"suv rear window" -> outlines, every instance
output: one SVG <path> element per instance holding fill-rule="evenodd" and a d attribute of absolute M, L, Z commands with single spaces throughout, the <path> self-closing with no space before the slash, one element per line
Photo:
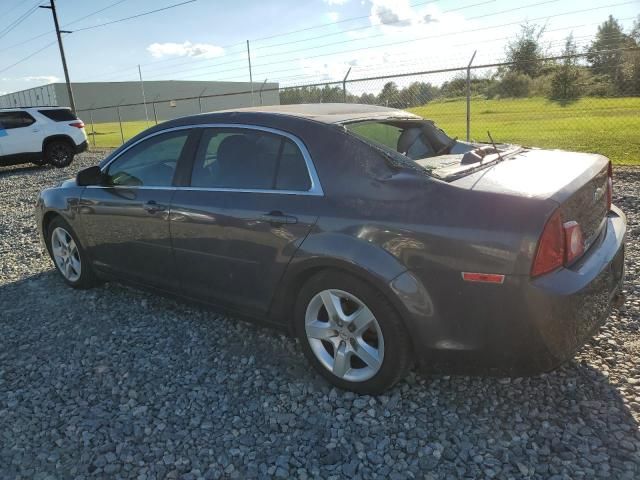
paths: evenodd
<path fill-rule="evenodd" d="M 0 112 L 0 127 L 4 129 L 12 129 L 26 127 L 36 122 L 35 120 L 31 115 L 26 112 L 18 111 L 13 111 L 11 112 Z"/>
<path fill-rule="evenodd" d="M 51 120 L 58 122 L 67 121 L 71 121 L 78 120 L 78 117 L 72 113 L 70 109 L 48 109 L 46 110 L 39 110 L 38 112 Z"/>

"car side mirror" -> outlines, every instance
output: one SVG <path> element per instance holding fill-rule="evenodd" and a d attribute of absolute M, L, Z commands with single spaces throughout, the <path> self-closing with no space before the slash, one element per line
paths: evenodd
<path fill-rule="evenodd" d="M 82 170 L 77 173 L 76 178 L 76 185 L 81 186 L 100 185 L 104 179 L 104 175 L 99 166 L 96 165 Z"/>

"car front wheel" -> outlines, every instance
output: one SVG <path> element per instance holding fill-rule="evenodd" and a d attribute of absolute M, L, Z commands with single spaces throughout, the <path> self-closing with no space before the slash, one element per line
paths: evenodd
<path fill-rule="evenodd" d="M 296 330 L 306 357 L 322 376 L 338 387 L 360 393 L 375 394 L 383 392 L 405 376 L 411 361 L 411 350 L 409 338 L 399 317 L 393 308 L 375 288 L 358 278 L 341 272 L 325 271 L 311 278 L 303 287 L 296 306 Z"/>
<path fill-rule="evenodd" d="M 56 268 L 67 284 L 75 288 L 89 288 L 93 286 L 97 283 L 97 279 L 87 261 L 85 253 L 80 243 L 72 229 L 60 216 L 52 220 L 48 228 L 47 239 L 47 246 L 51 257 Z"/>

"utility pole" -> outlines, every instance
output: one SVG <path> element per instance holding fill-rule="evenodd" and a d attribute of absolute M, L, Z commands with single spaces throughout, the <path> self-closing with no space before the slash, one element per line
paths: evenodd
<path fill-rule="evenodd" d="M 60 51 L 61 57 L 67 88 L 71 110 L 75 115 L 76 111 L 75 103 L 70 80 L 63 45 L 61 33 L 72 33 L 69 31 L 61 31 L 60 29 L 54 0 L 50 0 L 50 6 L 39 6 L 42 8 L 51 9 L 55 26 L 58 43 Z"/>

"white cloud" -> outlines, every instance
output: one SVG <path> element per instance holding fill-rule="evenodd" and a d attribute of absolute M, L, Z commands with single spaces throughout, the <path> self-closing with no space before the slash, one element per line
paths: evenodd
<path fill-rule="evenodd" d="M 331 11 L 327 13 L 327 17 L 333 22 L 339 21 L 338 20 L 340 16 L 339 13 L 334 11 Z"/>
<path fill-rule="evenodd" d="M 182 43 L 167 42 L 165 43 L 154 43 L 148 46 L 147 49 L 154 58 L 173 57 L 186 57 L 201 56 L 204 58 L 212 58 L 221 56 L 225 53 L 222 47 L 211 44 L 201 43 L 193 43 L 186 41 Z"/>
<path fill-rule="evenodd" d="M 343 5 L 349 1 L 350 0 L 323 0 L 326 4 L 331 5 Z"/>
<path fill-rule="evenodd" d="M 46 84 L 59 82 L 60 81 L 59 77 L 51 75 L 42 75 L 40 76 L 30 76 L 24 77 L 23 81 L 32 82 L 44 83 Z"/>

